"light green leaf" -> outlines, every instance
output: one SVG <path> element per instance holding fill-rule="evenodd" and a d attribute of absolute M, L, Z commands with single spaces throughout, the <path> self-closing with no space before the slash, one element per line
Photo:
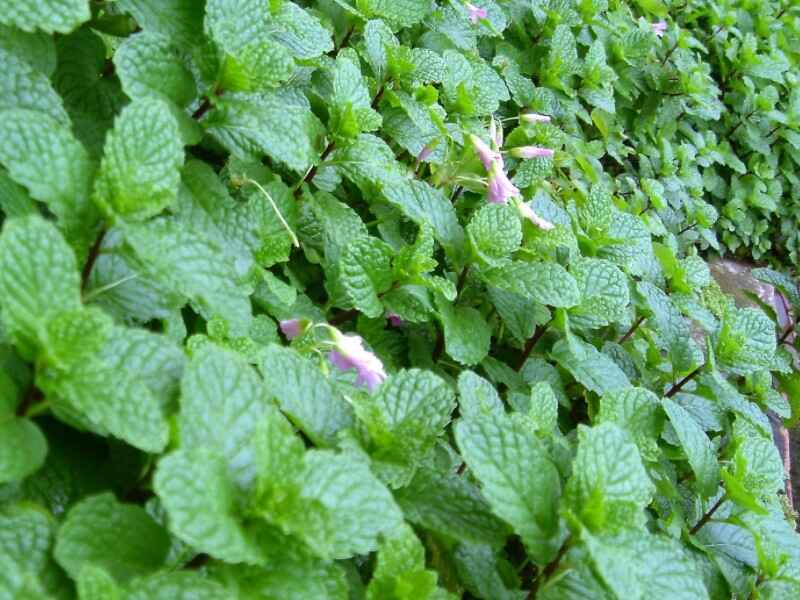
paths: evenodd
<path fill-rule="evenodd" d="M 633 387 L 628 389 L 606 393 L 600 398 L 599 410 L 597 416 L 597 422 L 611 422 L 626 430 L 638 447 L 640 452 L 645 459 L 654 461 L 658 459 L 660 452 L 657 441 L 662 429 L 663 418 L 659 411 L 659 398 L 652 392 L 644 388 Z"/>
<path fill-rule="evenodd" d="M 381 240 L 370 237 L 364 237 L 353 240 L 344 247 L 338 265 L 339 282 L 355 307 L 367 317 L 375 318 L 384 313 L 384 307 L 377 295 L 388 290 L 392 281 L 391 260 L 392 252 L 390 247 Z"/>
<path fill-rule="evenodd" d="M 127 38 L 120 46 L 114 55 L 114 63 L 124 91 L 131 99 L 146 98 L 158 98 L 173 102 L 182 107 L 190 103 L 196 94 L 195 84 L 190 72 L 185 68 L 179 57 L 178 52 L 166 39 L 154 34 L 143 32 Z"/>
<path fill-rule="evenodd" d="M 528 592 L 519 589 L 519 581 L 515 581 L 513 586 L 502 575 L 507 575 L 511 566 L 489 546 L 484 544 L 460 544 L 453 554 L 456 570 L 463 585 L 474 595 L 481 598 L 491 598 L 495 600 L 523 600 L 528 597 Z"/>
<path fill-rule="evenodd" d="M 497 390 L 490 382 L 471 371 L 463 370 L 458 378 L 459 406 L 460 415 L 467 418 L 478 418 L 484 414 L 505 413 L 505 408 Z"/>
<path fill-rule="evenodd" d="M 88 0 L 37 0 L 30 2 L 21 3 L 15 0 L 0 0 L 0 23 L 16 26 L 25 31 L 33 31 L 37 29 L 50 33 L 56 32 L 63 33 L 69 33 L 91 17 Z"/>
<path fill-rule="evenodd" d="M 559 523 L 556 509 L 561 489 L 558 472 L 534 434 L 524 428 L 519 421 L 496 414 L 460 421 L 455 428 L 455 437 L 467 465 L 481 483 L 483 493 L 489 501 L 495 513 L 511 525 L 521 537 L 531 558 L 538 564 L 545 564 L 555 555 L 560 543 Z"/>
<path fill-rule="evenodd" d="M 296 172 L 304 172 L 316 162 L 321 151 L 318 148 L 325 129 L 313 113 L 306 97 L 296 89 L 288 88 L 275 92 L 253 93 L 240 92 L 227 94 L 218 100 L 215 109 L 202 121 L 208 132 L 235 156 L 241 158 L 251 158 L 266 155 Z"/>
<path fill-rule="evenodd" d="M 522 240 L 522 230 L 519 217 L 510 206 L 499 204 L 486 204 L 475 213 L 467 227 L 467 232 L 472 246 L 478 256 L 491 263 L 497 260 L 506 258 L 517 250 Z"/>
<path fill-rule="evenodd" d="M 103 158 L 95 185 L 95 200 L 108 215 L 124 219 L 141 221 L 156 215 L 173 203 L 176 199 L 184 157 L 181 139 L 176 122 L 166 103 L 149 97 L 136 100 L 126 107 L 115 120 L 114 128 L 107 136 Z"/>
<path fill-rule="evenodd" d="M 182 226 L 178 220 L 162 218 L 139 224 L 126 225 L 124 232 L 127 242 L 133 247 L 139 262 L 138 268 L 165 288 L 189 299 L 198 312 L 208 319 L 217 316 L 224 318 L 228 323 L 232 336 L 245 335 L 252 319 L 252 311 L 247 288 L 238 282 L 232 262 L 217 245 Z"/>
<path fill-rule="evenodd" d="M 644 517 L 643 508 L 650 503 L 655 489 L 644 468 L 637 448 L 628 435 L 615 424 L 607 422 L 590 428 L 580 424 L 578 430 L 578 449 L 572 467 L 572 475 L 567 484 L 566 493 L 568 503 L 583 522 L 593 531 L 611 531 L 643 524 Z"/>
<path fill-rule="evenodd" d="M 0 240 L 0 304 L 5 327 L 24 348 L 34 349 L 44 338 L 44 325 L 56 313 L 80 307 L 80 281 L 74 254 L 53 225 L 36 215 L 19 219 L 10 219 L 5 222 Z"/>
<path fill-rule="evenodd" d="M 353 422 L 352 410 L 340 394 L 312 361 L 301 356 L 293 350 L 274 345 L 270 345 L 263 351 L 261 369 L 266 381 L 267 392 L 276 397 L 281 408 L 288 416 L 315 444 L 323 446 L 334 446 L 340 431 L 351 426 Z"/>
<path fill-rule="evenodd" d="M 262 561 L 261 551 L 252 535 L 245 529 L 238 516 L 236 486 L 229 478 L 227 461 L 216 451 L 196 446 L 191 450 L 174 452 L 160 460 L 154 479 L 154 489 L 167 512 L 170 531 L 182 540 L 202 552 L 230 563 L 258 563 Z"/>
<path fill-rule="evenodd" d="M 405 525 L 382 542 L 378 554 L 376 568 L 367 590 L 366 596 L 367 600 L 380 600 L 392 598 L 398 600 L 433 600 L 437 582 L 437 575 L 435 571 L 425 569 L 425 548 L 411 528 Z"/>
<path fill-rule="evenodd" d="M 445 381 L 431 372 L 417 369 L 402 370 L 385 381 L 377 394 L 356 405 L 356 413 L 363 420 L 372 442 L 378 448 L 372 455 L 381 459 L 414 462 L 430 450 L 449 422 L 451 413 L 455 407 L 455 394 Z"/>
<path fill-rule="evenodd" d="M 581 297 L 580 304 L 570 310 L 571 323 L 593 329 L 619 321 L 625 318 L 625 310 L 629 303 L 629 290 L 627 278 L 623 272 L 610 262 L 602 259 L 581 258 L 570 263 L 570 271 L 577 282 Z"/>
<path fill-rule="evenodd" d="M 52 87 L 48 77 L 43 73 L 37 70 L 22 58 L 12 53 L 13 49 L 6 49 L 0 44 L 0 60 L 4 65 L 4 71 L 0 78 L 0 110 L 9 109 L 26 109 L 44 113 L 65 126 L 69 126 L 69 118 L 64 108 L 61 98 Z M 4 35 L 0 29 L 0 35 Z"/>
<path fill-rule="evenodd" d="M 368 16 L 383 18 L 396 28 L 408 27 L 421 21 L 430 13 L 433 4 L 428 0 L 401 0 L 393 2 L 389 0 L 357 0 L 356 4 L 360 10 Z"/>
<path fill-rule="evenodd" d="M 421 467 L 416 472 L 408 485 L 392 492 L 408 521 L 449 538 L 466 542 L 485 543 L 495 547 L 502 547 L 511 529 L 493 514 L 491 508 L 476 486 L 467 479 L 454 473 L 442 473 L 429 468 Z"/>
<path fill-rule="evenodd" d="M 569 372 L 579 382 L 588 389 L 599 394 L 604 394 L 625 389 L 631 385 L 626 375 L 618 365 L 608 356 L 600 352 L 593 346 L 576 338 L 571 343 L 564 339 L 559 340 L 553 347 L 551 354 L 558 364 Z"/>
<path fill-rule="evenodd" d="M 187 366 L 181 383 L 180 412 L 178 419 L 182 450 L 186 451 L 201 448 L 214 452 L 227 467 L 227 479 L 246 490 L 255 478 L 255 469 L 252 442 L 258 423 L 264 413 L 267 404 L 263 383 L 257 373 L 239 355 L 209 344 L 197 351 Z"/>
<path fill-rule="evenodd" d="M 175 43 L 188 48 L 201 41 L 203 37 L 203 5 L 199 4 L 194 0 L 117 0 L 120 7 L 132 15 L 145 32 L 158 34 L 167 39 L 174 40 Z"/>
<path fill-rule="evenodd" d="M 69 239 L 83 239 L 94 222 L 96 210 L 90 201 L 90 187 L 93 168 L 86 150 L 73 136 L 68 126 L 39 111 L 20 109 L 0 110 L 0 162 L 5 165 L 12 179 L 27 188 L 32 198 L 45 203 L 58 218 Z"/>
<path fill-rule="evenodd" d="M 544 434 L 551 434 L 556 430 L 558 415 L 558 401 L 552 388 L 549 383 L 542 381 L 533 385 L 531 389 L 530 406 L 527 414 L 535 425 L 537 431 Z"/>
<path fill-rule="evenodd" d="M 491 329 L 481 314 L 475 309 L 471 307 L 453 306 L 448 302 L 442 300 L 437 302 L 444 331 L 445 347 L 447 354 L 460 363 L 466 366 L 477 364 L 486 357 L 489 351 L 491 339 Z"/>
<path fill-rule="evenodd" d="M 722 367 L 740 375 L 747 374 L 760 369 L 771 366 L 776 347 L 775 325 L 761 310 L 754 308 L 746 308 L 742 309 L 732 308 L 725 313 L 722 327 L 718 333 L 715 350 L 717 359 Z"/>
<path fill-rule="evenodd" d="M 45 436 L 33 421 L 23 418 L 7 418 L 0 415 L 0 483 L 20 481 L 40 468 L 44 462 L 47 452 L 47 442 Z"/>
<path fill-rule="evenodd" d="M 579 304 L 581 296 L 576 279 L 560 265 L 554 262 L 513 262 L 513 263 L 489 270 L 484 274 L 488 283 L 503 290 L 517 294 L 549 306 L 568 308 Z"/>
<path fill-rule="evenodd" d="M 151 573 L 163 566 L 169 546 L 169 539 L 166 531 L 154 521 L 140 506 L 119 503 L 112 494 L 108 492 L 84 499 L 69 511 L 63 524 L 59 530 L 54 551 L 55 559 L 76 580 L 84 566 L 93 565 L 106 569 L 118 582 L 125 582 L 136 576 Z"/>
<path fill-rule="evenodd" d="M 222 585 L 197 572 L 185 571 L 158 574 L 142 579 L 136 579 L 129 585 L 130 591 L 124 600 L 218 600 L 226 596 L 228 592 Z"/>
<path fill-rule="evenodd" d="M 675 431 L 696 478 L 698 491 L 705 497 L 713 496 L 717 491 L 720 478 L 719 467 L 714 446 L 706 434 L 689 413 L 681 406 L 665 398 L 661 403 Z"/>

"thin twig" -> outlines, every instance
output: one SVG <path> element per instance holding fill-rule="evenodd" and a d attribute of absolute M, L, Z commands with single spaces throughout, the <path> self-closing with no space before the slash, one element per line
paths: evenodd
<path fill-rule="evenodd" d="M 619 339 L 618 344 L 622 344 L 630 338 L 631 336 L 638 328 L 645 319 L 645 316 L 640 316 L 632 325 L 623 336 Z"/>
<path fill-rule="evenodd" d="M 140 275 L 137 273 L 133 273 L 115 281 L 91 290 L 83 296 L 83 302 L 87 303 L 98 296 L 120 285 L 137 278 Z"/>
<path fill-rule="evenodd" d="M 535 598 L 537 592 L 542 582 L 549 578 L 557 569 L 561 561 L 565 555 L 569 547 L 570 538 L 567 538 L 562 545 L 554 559 L 549 563 L 543 569 L 533 582 L 530 592 L 528 596 L 528 600 Z"/>
<path fill-rule="evenodd" d="M 299 197 L 302 192 L 302 185 L 309 182 L 313 179 L 317 172 L 319 164 L 325 163 L 325 161 L 335 148 L 335 141 L 330 141 L 323 151 L 320 157 L 319 163 L 311 166 L 302 179 L 296 186 L 293 194 L 295 198 Z"/>
<path fill-rule="evenodd" d="M 685 384 L 692 380 L 701 370 L 703 366 L 699 366 L 696 368 L 677 383 L 673 385 L 671 389 L 664 396 L 668 398 L 673 396 L 679 392 Z"/>
<path fill-rule="evenodd" d="M 82 270 L 81 279 L 81 293 L 85 290 L 87 284 L 94 265 L 98 257 L 102 243 L 106 233 L 105 227 L 97 236 L 88 253 L 87 259 Z"/>
<path fill-rule="evenodd" d="M 714 514 L 720 507 L 727 498 L 727 494 L 723 494 L 720 498 L 701 518 L 690 530 L 690 535 L 695 535 L 711 518 Z"/>
<path fill-rule="evenodd" d="M 538 325 L 532 337 L 527 341 L 516 367 L 516 371 L 521 371 L 533 349 L 538 342 L 547 330 L 548 327 L 551 321 L 548 321 L 542 325 Z"/>

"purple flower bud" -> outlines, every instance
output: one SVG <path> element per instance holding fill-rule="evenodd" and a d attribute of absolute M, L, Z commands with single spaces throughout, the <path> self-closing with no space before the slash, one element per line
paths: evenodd
<path fill-rule="evenodd" d="M 661 38 L 664 34 L 668 26 L 667 22 L 663 20 L 656 22 L 651 24 L 652 31 L 657 37 Z"/>
<path fill-rule="evenodd" d="M 400 316 L 394 313 L 387 313 L 387 319 L 392 327 L 400 327 L 405 323 Z"/>
<path fill-rule="evenodd" d="M 537 227 L 543 230 L 550 230 L 554 229 L 554 225 L 550 222 L 536 214 L 536 213 L 532 208 L 529 203 L 520 203 L 518 206 L 518 210 L 523 217 L 528 219 Z"/>
<path fill-rule="evenodd" d="M 554 156 L 554 152 L 552 149 L 534 146 L 522 146 L 510 150 L 510 154 L 515 157 L 524 159 L 541 158 L 545 157 L 549 158 Z"/>
<path fill-rule="evenodd" d="M 382 362 L 374 354 L 363 347 L 361 337 L 357 335 L 344 335 L 336 333 L 335 342 L 335 347 L 329 355 L 330 362 L 341 370 L 348 370 L 354 367 L 358 374 L 356 382 L 359 385 L 365 385 L 371 392 L 387 377 Z"/>
<path fill-rule="evenodd" d="M 483 164 L 485 169 L 489 171 L 493 163 L 498 162 L 502 165 L 502 157 L 499 152 L 493 150 L 476 135 L 470 134 L 469 138 L 478 156 Z"/>
<path fill-rule="evenodd" d="M 420 163 L 424 161 L 432 154 L 433 150 L 434 149 L 427 145 L 422 148 L 422 149 L 417 156 L 416 160 Z"/>
<path fill-rule="evenodd" d="M 486 19 L 488 15 L 486 9 L 478 7 L 468 2 L 465 5 L 467 10 L 469 19 L 472 24 L 476 24 L 482 19 Z"/>
<path fill-rule="evenodd" d="M 491 166 L 488 179 L 488 200 L 493 203 L 507 203 L 509 197 L 521 195 L 519 189 L 514 186 L 508 178 L 500 162 L 494 161 Z"/>
<path fill-rule="evenodd" d="M 298 319 L 281 320 L 279 324 L 280 329 L 287 339 L 291 340 L 300 335 L 304 329 L 304 322 Z"/>
<path fill-rule="evenodd" d="M 536 113 L 524 113 L 520 116 L 520 120 L 530 123 L 548 123 L 551 121 L 551 117 L 549 116 Z"/>

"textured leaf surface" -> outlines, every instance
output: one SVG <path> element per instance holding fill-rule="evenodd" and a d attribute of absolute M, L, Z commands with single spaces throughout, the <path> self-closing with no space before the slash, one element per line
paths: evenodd
<path fill-rule="evenodd" d="M 90 18 L 89 4 L 87 0 L 36 0 L 32 2 L 20 3 L 13 0 L 1 0 L 0 5 L 0 23 L 14 25 L 25 31 L 32 31 L 39 29 L 48 32 L 68 33 L 82 23 Z"/>
<path fill-rule="evenodd" d="M 55 548 L 55 556 L 60 565 L 73 577 L 77 577 L 85 565 L 95 565 L 104 568 L 117 580 L 123 582 L 135 576 L 153 572 L 163 565 L 169 545 L 169 541 L 166 531 L 152 520 L 140 506 L 119 503 L 110 492 L 84 499 L 71 509 L 59 531 Z"/>
<path fill-rule="evenodd" d="M 668 399 L 663 399 L 662 405 L 676 433 L 697 480 L 698 491 L 705 496 L 712 496 L 717 490 L 719 483 L 719 466 L 716 458 L 714 446 L 702 429 L 684 408 Z"/>
<path fill-rule="evenodd" d="M 479 419 L 461 421 L 456 426 L 456 440 L 467 464 L 482 485 L 482 491 L 489 501 L 495 513 L 514 527 L 534 560 L 538 563 L 546 563 L 558 548 L 558 521 L 555 517 L 554 509 L 560 495 L 560 481 L 555 467 L 538 441 L 516 421 L 496 414 Z"/>
<path fill-rule="evenodd" d="M 95 199 L 108 215 L 131 220 L 143 220 L 159 213 L 175 201 L 184 157 L 177 123 L 164 102 L 152 99 L 139 99 L 127 106 L 115 121 L 114 128 L 107 137 L 103 158 L 95 185 Z"/>
<path fill-rule="evenodd" d="M 549 262 L 532 263 L 522 262 L 516 262 L 488 271 L 486 275 L 488 282 L 503 290 L 518 294 L 549 306 L 569 308 L 580 303 L 581 295 L 576 280 L 560 264 Z"/>

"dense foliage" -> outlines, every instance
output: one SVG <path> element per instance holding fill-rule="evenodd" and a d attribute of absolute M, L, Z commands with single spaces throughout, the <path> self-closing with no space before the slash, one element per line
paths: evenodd
<path fill-rule="evenodd" d="M 771 306 L 740 308 L 715 285 L 703 256 L 710 249 L 772 254 L 785 265 L 796 262 L 800 104 L 797 88 L 800 12 L 789 0 L 689 0 L 669 7 L 661 0 L 475 0 L 474 4 L 425 0 L 108 0 L 0 0 L 0 311 L 0 600 L 38 598 L 96 600 L 255 599 L 699 599 L 800 598 L 800 543 L 785 492 L 785 474 L 765 409 L 793 424 L 800 415 L 800 380 L 793 368 L 792 329 Z M 764 268 L 756 276 L 774 284 L 799 312 L 800 294 L 789 276 Z"/>

